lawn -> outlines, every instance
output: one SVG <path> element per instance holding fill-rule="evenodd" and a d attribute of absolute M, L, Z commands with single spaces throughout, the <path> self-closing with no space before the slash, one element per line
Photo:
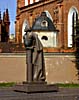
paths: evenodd
<path fill-rule="evenodd" d="M 65 83 L 57 83 L 58 86 L 61 87 L 74 88 L 75 88 L 79 87 L 79 84 L 77 84 L 71 83 L 73 84 L 68 83 L 64 84 Z M 0 83 L 0 87 L 11 87 L 17 84 L 15 82 L 11 82 L 9 83 Z"/>
<path fill-rule="evenodd" d="M 74 88 L 79 87 L 79 84 L 70 83 L 72 84 L 68 83 L 64 84 L 65 83 L 58 83 L 57 85 L 60 87 L 68 87 L 66 88 L 70 87 L 68 88 Z"/>
<path fill-rule="evenodd" d="M 11 87 L 15 85 L 17 83 L 13 82 L 9 82 L 11 83 L 0 83 L 0 87 Z"/>

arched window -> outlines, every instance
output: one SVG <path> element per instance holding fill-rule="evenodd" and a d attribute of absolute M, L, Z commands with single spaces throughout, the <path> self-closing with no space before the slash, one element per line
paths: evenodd
<path fill-rule="evenodd" d="M 22 44 L 23 42 L 23 37 L 25 33 L 25 31 L 24 31 L 26 26 L 29 27 L 28 21 L 26 19 L 23 23 L 22 30 Z"/>
<path fill-rule="evenodd" d="M 70 8 L 68 15 L 68 47 L 73 47 L 74 45 L 74 40 L 75 42 L 74 37 L 76 34 L 76 23 L 78 16 L 77 15 L 78 13 L 76 8 L 75 7 L 71 7 L 73 8 Z"/>

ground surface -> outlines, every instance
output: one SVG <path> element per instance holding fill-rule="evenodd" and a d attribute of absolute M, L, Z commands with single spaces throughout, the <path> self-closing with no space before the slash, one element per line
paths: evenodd
<path fill-rule="evenodd" d="M 16 92 L 12 89 L 14 88 L 0 88 L 0 100 L 79 100 L 79 88 L 59 88 L 59 91 L 57 92 L 41 93 L 28 93 L 30 94 L 20 92 Z"/>

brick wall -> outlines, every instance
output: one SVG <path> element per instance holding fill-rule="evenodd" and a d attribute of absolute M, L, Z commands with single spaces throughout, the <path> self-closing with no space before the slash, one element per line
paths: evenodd
<path fill-rule="evenodd" d="M 77 0 L 75 0 L 75 3 L 74 0 L 62 0 L 64 1 L 58 4 L 57 1 L 58 0 L 48 0 L 44 2 L 45 3 L 41 2 L 37 3 L 30 6 L 24 7 L 20 9 L 19 10 L 21 11 L 17 12 L 16 23 L 16 42 L 21 42 L 22 40 L 22 29 L 24 20 L 26 19 L 30 25 L 31 27 L 32 25 L 32 24 L 34 21 L 36 17 L 40 15 L 42 11 L 47 11 L 51 14 L 53 21 L 56 26 L 56 27 L 59 31 L 58 41 L 59 40 L 58 48 L 62 48 L 63 47 L 64 49 L 68 49 L 67 46 L 68 48 L 67 44 L 68 46 L 68 13 L 71 7 L 75 7 L 79 12 L 79 8 L 78 4 L 79 6 L 79 1 Z M 23 3 L 20 3 L 21 6 Z M 57 11 L 56 13 L 55 15 L 55 11 Z"/>

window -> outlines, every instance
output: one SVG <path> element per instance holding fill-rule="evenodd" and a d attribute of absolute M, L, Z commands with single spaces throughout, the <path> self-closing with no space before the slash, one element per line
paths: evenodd
<path fill-rule="evenodd" d="M 30 0 L 30 4 L 34 3 L 33 2 L 33 0 Z"/>
<path fill-rule="evenodd" d="M 35 2 L 38 2 L 40 0 L 35 0 Z"/>
<path fill-rule="evenodd" d="M 29 5 L 28 4 L 28 0 L 25 0 L 25 6 Z"/>
<path fill-rule="evenodd" d="M 75 28 L 77 17 L 77 11 L 75 7 L 73 7 L 69 10 L 68 17 L 68 47 L 73 47 L 74 45 L 74 37 L 76 34 Z"/>
<path fill-rule="evenodd" d="M 48 27 L 48 22 L 45 20 L 44 19 L 41 23 L 41 26 L 44 27 Z"/>

